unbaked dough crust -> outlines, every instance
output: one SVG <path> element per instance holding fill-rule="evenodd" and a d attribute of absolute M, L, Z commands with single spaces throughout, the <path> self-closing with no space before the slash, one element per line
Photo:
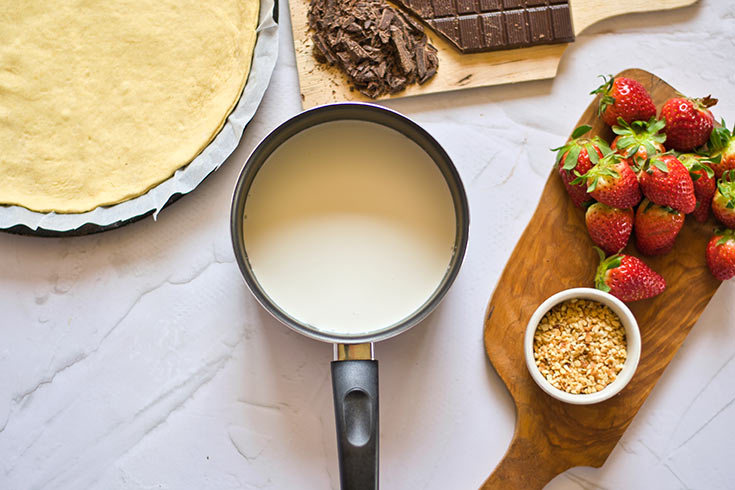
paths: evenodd
<path fill-rule="evenodd" d="M 240 96 L 249 72 L 255 40 L 259 9 L 259 0 L 58 0 L 13 0 L 0 6 L 0 204 L 16 204 L 38 212 L 79 213 L 139 196 L 166 179 L 200 153 L 219 131 Z"/>

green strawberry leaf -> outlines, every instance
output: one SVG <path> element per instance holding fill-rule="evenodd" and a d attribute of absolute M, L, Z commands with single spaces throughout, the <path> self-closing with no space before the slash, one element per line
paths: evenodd
<path fill-rule="evenodd" d="M 560 151 L 565 147 L 558 147 L 560 148 L 552 149 L 550 150 L 552 151 L 556 151 L 557 153 L 555 159 L 555 163 L 557 167 L 560 162 L 562 157 L 566 151 Z"/>
<path fill-rule="evenodd" d="M 733 133 L 732 133 L 726 128 L 724 118 L 722 121 L 722 126 L 713 128 L 712 132 L 711 132 L 708 146 L 710 151 L 713 153 L 718 153 L 725 149 L 728 145 L 730 138 L 733 137 Z"/>
<path fill-rule="evenodd" d="M 725 244 L 729 241 L 735 241 L 735 230 L 727 229 L 715 229 L 715 236 L 722 235 L 716 243 L 717 247 Z"/>
<path fill-rule="evenodd" d="M 697 170 L 704 171 L 709 178 L 712 178 L 715 174 L 711 167 L 699 161 L 697 161 L 692 165 L 691 170 Z M 696 181 L 702 174 L 697 173 L 690 176 Z"/>
<path fill-rule="evenodd" d="M 637 143 L 636 140 L 633 136 L 629 135 L 624 135 L 619 139 L 617 143 L 617 148 L 627 150 L 631 147 Z"/>
<path fill-rule="evenodd" d="M 649 141 L 644 141 L 643 145 L 646 151 L 649 158 L 652 158 L 656 153 L 656 147 Z"/>
<path fill-rule="evenodd" d="M 606 284 L 605 278 L 607 271 L 614 269 L 620 266 L 622 260 L 622 256 L 618 254 L 612 256 L 606 259 L 604 257 L 604 253 L 600 253 L 603 251 L 597 251 L 601 258 L 601 261 L 597 269 L 595 279 L 595 287 L 605 292 L 610 292 L 610 287 Z"/>
<path fill-rule="evenodd" d="M 617 179 L 621 176 L 618 172 L 613 169 L 608 167 L 606 167 L 599 169 L 598 174 L 598 175 L 603 176 L 608 176 L 614 178 L 612 179 Z"/>
<path fill-rule="evenodd" d="M 735 170 L 729 170 L 723 174 L 717 183 L 717 188 L 721 195 L 727 200 L 726 207 L 730 209 L 735 208 Z"/>
<path fill-rule="evenodd" d="M 658 133 L 665 128 L 666 123 L 664 119 L 655 119 L 655 115 L 648 121 L 648 132 L 652 134 Z M 665 141 L 665 134 L 661 134 Z"/>
<path fill-rule="evenodd" d="M 605 282 L 605 274 L 607 270 L 606 265 L 606 256 L 604 251 L 598 247 L 595 246 L 594 249 L 597 253 L 600 259 L 600 263 L 597 268 L 595 276 L 595 286 L 596 288 L 605 292 L 609 292 L 610 288 Z"/>
<path fill-rule="evenodd" d="M 603 95 L 600 101 L 598 111 L 598 115 L 601 116 L 609 106 L 612 106 L 615 102 L 615 98 L 607 94 L 606 94 L 604 95 Z"/>
<path fill-rule="evenodd" d="M 611 270 L 616 268 L 620 266 L 622 261 L 622 257 L 619 255 L 617 255 L 607 259 L 607 263 L 606 268 L 607 270 Z"/>
<path fill-rule="evenodd" d="M 572 139 L 576 139 L 580 137 L 588 132 L 592 129 L 592 127 L 588 125 L 583 125 L 576 128 L 572 134 Z"/>
<path fill-rule="evenodd" d="M 668 173 L 668 166 L 663 161 L 659 159 L 654 159 L 653 164 L 656 168 L 665 173 Z"/>
<path fill-rule="evenodd" d="M 599 163 L 599 156 L 593 145 L 594 144 L 588 143 L 584 145 L 584 147 L 587 152 L 589 158 L 591 162 L 595 165 Z"/>
<path fill-rule="evenodd" d="M 617 126 L 617 125 L 612 127 L 612 131 L 617 135 L 622 135 L 629 134 L 629 131 L 624 128 L 625 127 Z"/>
<path fill-rule="evenodd" d="M 565 157 L 563 169 L 568 171 L 576 168 L 581 150 L 581 148 L 579 145 L 575 145 L 567 154 L 566 159 Z"/>
<path fill-rule="evenodd" d="M 607 156 L 609 154 L 613 153 L 612 149 L 610 147 L 607 142 L 598 137 L 594 137 L 593 141 L 603 153 L 603 156 Z"/>
<path fill-rule="evenodd" d="M 587 173 L 584 174 L 584 175 L 580 174 L 576 169 L 572 171 L 575 176 L 576 174 L 576 178 L 571 181 L 570 184 L 574 185 L 578 185 L 584 183 L 587 178 Z"/>
<path fill-rule="evenodd" d="M 576 141 L 570 140 L 563 145 L 559 147 L 549 149 L 552 151 L 557 152 L 555 161 L 557 166 L 564 155 L 575 145 Z"/>
<path fill-rule="evenodd" d="M 644 167 L 646 163 L 646 159 L 643 158 L 639 156 L 635 156 L 631 165 L 631 169 L 636 173 L 640 172 Z"/>
<path fill-rule="evenodd" d="M 598 75 L 598 78 L 603 78 L 603 84 L 594 90 L 590 92 L 590 96 L 591 95 L 609 92 L 612 88 L 614 82 L 614 78 L 612 74 L 606 76 L 602 75 Z"/>

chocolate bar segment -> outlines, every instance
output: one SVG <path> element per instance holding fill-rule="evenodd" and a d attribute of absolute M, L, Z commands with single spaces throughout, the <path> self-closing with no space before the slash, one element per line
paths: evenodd
<path fill-rule="evenodd" d="M 456 0 L 457 7 L 457 11 L 459 15 L 475 13 L 479 13 L 478 12 L 477 0 Z"/>
<path fill-rule="evenodd" d="M 536 44 L 543 41 L 544 39 L 553 37 L 553 35 L 550 18 L 550 13 L 548 9 L 540 8 L 530 8 L 528 10 L 530 33 L 530 38 L 532 43 Z"/>
<path fill-rule="evenodd" d="M 479 0 L 480 10 L 483 12 L 498 11 L 502 10 L 502 0 Z"/>
<path fill-rule="evenodd" d="M 411 11 L 423 20 L 435 31 L 443 36 L 457 49 L 463 53 L 470 53 L 519 48 L 544 44 L 572 42 L 574 37 L 569 0 L 395 0 L 399 5 Z"/>
<path fill-rule="evenodd" d="M 524 0 L 503 0 L 503 6 L 504 10 L 512 10 L 519 9 L 523 7 L 524 7 Z"/>
<path fill-rule="evenodd" d="M 481 17 L 483 25 L 483 31 L 485 38 L 484 46 L 507 46 L 507 39 L 505 31 L 505 25 L 503 19 L 502 14 L 498 13 L 492 13 L 490 14 L 483 14 Z"/>
<path fill-rule="evenodd" d="M 530 44 L 530 39 L 528 29 L 529 27 L 525 11 L 521 10 L 512 10 L 505 13 L 505 19 L 508 38 L 508 47 L 520 47 Z"/>

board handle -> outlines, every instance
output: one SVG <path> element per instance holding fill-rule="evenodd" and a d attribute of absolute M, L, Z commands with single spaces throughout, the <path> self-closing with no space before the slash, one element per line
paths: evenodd
<path fill-rule="evenodd" d="M 556 476 L 567 469 L 561 462 L 552 463 L 553 449 L 546 444 L 533 438 L 519 437 L 516 433 L 507 451 L 492 473 L 479 489 L 484 490 L 540 490 Z"/>
<path fill-rule="evenodd" d="M 586 28 L 595 23 L 611 17 L 631 13 L 657 11 L 685 7 L 695 4 L 698 0 L 617 0 L 613 2 L 605 2 L 604 8 L 600 7 L 600 2 L 587 0 L 573 0 L 572 5 L 572 12 L 575 35 L 579 35 Z"/>

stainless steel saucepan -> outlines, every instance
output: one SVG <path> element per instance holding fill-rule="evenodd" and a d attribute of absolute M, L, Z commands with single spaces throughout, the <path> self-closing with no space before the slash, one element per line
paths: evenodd
<path fill-rule="evenodd" d="M 442 300 L 457 275 L 465 253 L 468 237 L 469 219 L 467 198 L 459 175 L 448 155 L 433 137 L 414 122 L 397 112 L 375 105 L 355 103 L 342 103 L 323 106 L 303 112 L 284 123 L 267 136 L 252 153 L 238 179 L 231 211 L 231 236 L 237 262 L 251 292 L 264 308 L 283 324 L 308 337 L 334 344 L 334 360 L 331 365 L 341 486 L 344 490 L 378 489 L 378 362 L 374 358 L 373 343 L 400 334 L 422 321 Z M 299 320 L 271 299 L 253 271 L 248 255 L 248 240 L 244 233 L 245 209 L 251 187 L 262 167 L 268 163 L 269 156 L 281 145 L 295 135 L 309 128 L 329 122 L 354 120 L 379 124 L 402 134 L 415 143 L 429 156 L 441 173 L 449 189 L 453 205 L 456 224 L 455 242 L 451 258 L 443 278 L 421 306 L 408 316 L 390 325 L 376 325 L 370 331 L 351 334 L 339 334 L 324 330 Z"/>

